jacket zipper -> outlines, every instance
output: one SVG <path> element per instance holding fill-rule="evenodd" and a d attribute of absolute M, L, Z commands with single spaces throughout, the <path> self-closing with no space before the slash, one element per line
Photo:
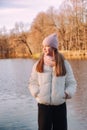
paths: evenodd
<path fill-rule="evenodd" d="M 50 105 L 52 103 L 51 99 L 52 91 L 52 71 L 51 73 L 51 82 L 50 93 Z"/>

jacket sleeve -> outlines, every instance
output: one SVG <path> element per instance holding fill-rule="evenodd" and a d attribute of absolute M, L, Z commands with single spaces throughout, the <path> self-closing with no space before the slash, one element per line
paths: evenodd
<path fill-rule="evenodd" d="M 76 88 L 77 84 L 72 70 L 71 66 L 68 61 L 65 61 L 66 71 L 65 85 L 65 91 L 68 95 L 67 99 L 68 97 L 68 99 L 71 98 L 72 98 L 76 91 Z"/>
<path fill-rule="evenodd" d="M 36 71 L 36 63 L 35 63 L 32 69 L 32 70 L 29 81 L 29 88 L 30 92 L 33 97 L 36 97 L 39 92 L 39 88 L 38 79 L 38 75 Z"/>

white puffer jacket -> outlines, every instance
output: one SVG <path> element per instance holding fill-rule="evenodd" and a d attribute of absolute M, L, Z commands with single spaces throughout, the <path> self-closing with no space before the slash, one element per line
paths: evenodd
<path fill-rule="evenodd" d="M 66 60 L 65 59 L 65 64 L 67 73 L 66 74 L 65 76 L 61 76 L 57 77 L 55 75 L 52 67 L 45 65 L 44 66 L 44 73 L 40 73 L 36 71 L 36 67 L 37 63 L 34 64 L 30 78 L 29 83 L 29 89 L 33 97 L 35 97 L 38 103 L 50 105 L 59 105 L 65 102 L 66 101 L 65 96 L 65 91 L 68 95 L 68 98 L 70 98 L 75 94 L 76 90 L 76 81 L 74 77 L 72 69 L 68 61 Z"/>

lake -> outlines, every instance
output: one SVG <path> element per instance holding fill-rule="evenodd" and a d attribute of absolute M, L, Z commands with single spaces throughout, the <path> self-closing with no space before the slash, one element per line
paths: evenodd
<path fill-rule="evenodd" d="M 37 130 L 37 104 L 33 97 L 31 95 L 28 89 L 28 84 L 29 78 L 31 71 L 33 65 L 35 61 L 30 59 L 1 59 L 0 62 L 0 130 Z M 85 60 L 71 60 L 73 61 L 69 61 L 74 71 L 75 77 L 77 81 L 78 85 L 77 87 L 77 91 L 74 97 L 71 99 L 67 101 L 68 120 L 68 124 L 69 130 L 78 130 L 76 129 L 83 130 L 87 130 L 87 61 Z"/>

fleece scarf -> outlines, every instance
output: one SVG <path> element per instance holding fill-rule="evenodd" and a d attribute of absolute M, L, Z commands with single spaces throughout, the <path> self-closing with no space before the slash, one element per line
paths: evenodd
<path fill-rule="evenodd" d="M 44 64 L 49 65 L 47 66 L 54 67 L 55 65 L 55 61 L 53 57 L 52 56 L 44 55 Z"/>

